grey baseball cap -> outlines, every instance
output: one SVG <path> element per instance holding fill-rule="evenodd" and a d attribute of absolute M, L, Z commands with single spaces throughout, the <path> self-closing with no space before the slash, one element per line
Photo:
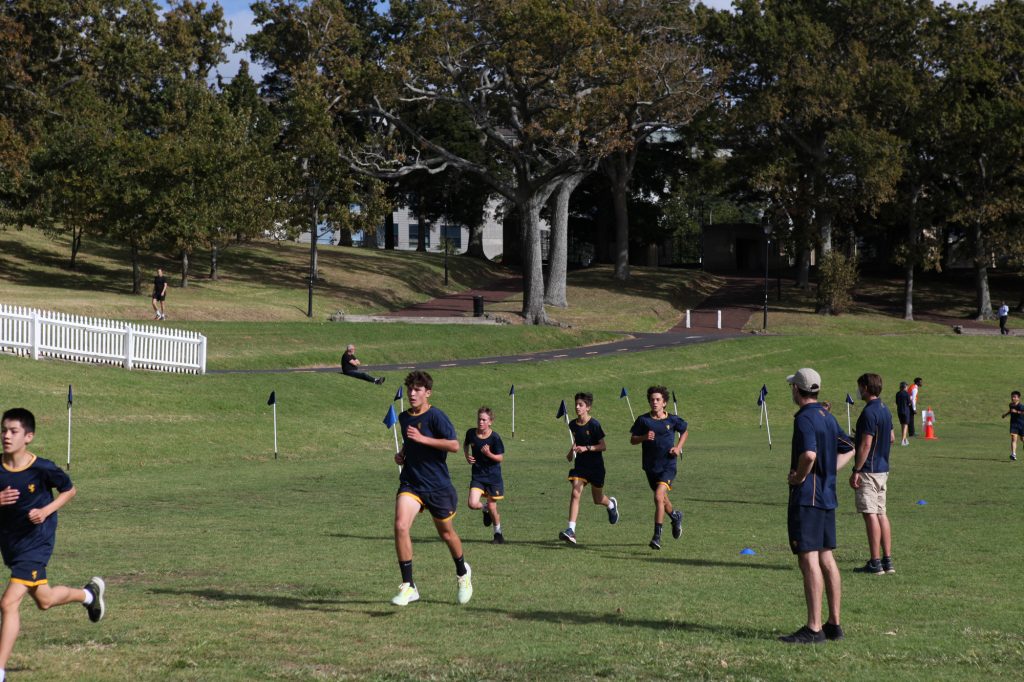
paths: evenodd
<path fill-rule="evenodd" d="M 816 392 L 820 391 L 821 385 L 821 378 L 818 372 L 810 368 L 801 368 L 792 375 L 787 377 L 787 382 L 796 386 L 800 389 L 809 392 Z"/>

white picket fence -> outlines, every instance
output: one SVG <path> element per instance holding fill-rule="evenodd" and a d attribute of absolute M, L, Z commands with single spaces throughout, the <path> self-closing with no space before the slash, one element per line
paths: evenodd
<path fill-rule="evenodd" d="M 65 314 L 0 304 L 0 350 L 37 359 L 48 357 L 72 361 L 119 365 L 127 369 L 144 369 L 172 372 L 206 374 L 207 337 L 196 332 Z"/>

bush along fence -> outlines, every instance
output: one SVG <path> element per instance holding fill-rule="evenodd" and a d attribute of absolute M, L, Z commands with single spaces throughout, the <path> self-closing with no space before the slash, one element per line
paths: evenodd
<path fill-rule="evenodd" d="M 0 304 L 0 350 L 37 359 L 47 357 L 65 360 L 122 366 L 127 369 L 144 369 L 170 372 L 206 374 L 207 337 L 196 332 L 110 320 L 85 317 Z"/>

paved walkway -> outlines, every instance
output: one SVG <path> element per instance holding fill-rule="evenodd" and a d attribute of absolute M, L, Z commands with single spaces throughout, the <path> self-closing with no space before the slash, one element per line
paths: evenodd
<path fill-rule="evenodd" d="M 442 317 L 469 316 L 473 314 L 473 301 L 476 296 L 482 296 L 484 300 L 484 310 L 487 311 L 487 304 L 503 301 L 522 290 L 522 280 L 518 277 L 514 277 L 497 281 L 484 288 L 469 290 L 436 298 L 396 311 L 386 314 L 390 317 Z"/>

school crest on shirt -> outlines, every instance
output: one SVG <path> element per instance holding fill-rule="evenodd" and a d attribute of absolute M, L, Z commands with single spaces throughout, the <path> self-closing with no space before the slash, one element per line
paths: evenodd
<path fill-rule="evenodd" d="M 28 492 L 32 494 L 36 493 L 36 486 L 34 483 L 30 483 L 29 485 L 28 483 Z"/>

